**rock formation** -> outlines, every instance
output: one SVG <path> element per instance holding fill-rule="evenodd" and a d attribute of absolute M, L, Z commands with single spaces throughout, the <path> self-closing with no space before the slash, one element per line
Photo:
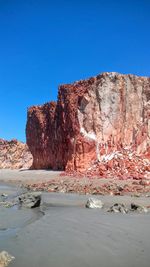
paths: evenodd
<path fill-rule="evenodd" d="M 28 109 L 28 117 L 26 129 L 27 143 L 33 156 L 33 163 L 32 168 L 36 169 L 43 168 L 58 169 L 62 170 L 87 172 L 96 167 L 99 172 L 106 171 L 110 168 L 113 169 L 115 160 L 115 168 L 120 167 L 127 170 L 134 157 L 133 163 L 138 161 L 138 157 L 143 160 L 140 155 L 145 155 L 147 161 L 146 165 L 147 171 L 149 171 L 150 141 L 150 78 L 131 75 L 123 75 L 116 73 L 103 73 L 95 77 L 70 84 L 66 84 L 59 87 L 57 103 L 51 102 L 45 104 L 41 106 L 34 106 Z M 117 164 L 118 160 L 123 159 L 123 162 Z M 126 167 L 124 162 L 128 161 Z M 144 165 L 142 161 L 140 167 Z"/>
<path fill-rule="evenodd" d="M 5 141 L 7 140 L 0 139 L 0 169 L 12 169 L 29 168 L 32 164 L 32 156 L 26 144 L 25 144 L 14 139 L 10 141 Z"/>

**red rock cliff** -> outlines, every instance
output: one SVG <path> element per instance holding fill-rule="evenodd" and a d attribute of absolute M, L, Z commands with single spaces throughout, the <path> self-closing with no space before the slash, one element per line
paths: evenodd
<path fill-rule="evenodd" d="M 25 144 L 14 139 L 10 141 L 5 141 L 7 140 L 0 139 L 0 169 L 12 169 L 29 168 L 32 164 L 32 156 L 26 144 Z"/>
<path fill-rule="evenodd" d="M 42 168 L 46 168 L 66 170 L 79 170 L 84 171 L 93 167 L 96 162 L 103 162 L 116 157 L 118 151 L 127 150 L 136 152 L 137 155 L 144 154 L 150 155 L 150 78 L 134 76 L 135 75 L 123 75 L 116 73 L 103 73 L 91 79 L 76 82 L 72 84 L 63 85 L 59 87 L 58 98 L 57 103 L 51 102 L 41 106 L 34 106 L 28 109 L 28 117 L 26 130 L 27 142 L 33 156 L 33 163 L 32 167 L 36 169 Z"/>

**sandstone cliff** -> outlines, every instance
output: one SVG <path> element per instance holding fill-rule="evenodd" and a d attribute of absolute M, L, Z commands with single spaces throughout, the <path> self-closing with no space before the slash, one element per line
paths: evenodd
<path fill-rule="evenodd" d="M 115 160 L 119 158 L 131 162 L 133 157 L 137 162 L 141 160 L 144 154 L 149 161 L 150 151 L 150 78 L 140 77 L 133 75 L 123 75 L 116 73 L 103 73 L 95 77 L 70 84 L 63 85 L 59 87 L 57 103 L 51 102 L 41 106 L 34 106 L 28 109 L 28 117 L 26 130 L 27 142 L 33 156 L 33 163 L 32 168 L 38 169 L 43 168 L 58 169 L 71 171 L 75 170 L 86 171 L 91 170 L 98 164 L 99 173 L 104 167 L 105 171 L 109 169 L 108 162 L 112 169 Z M 150 164 L 147 161 L 146 166 Z"/>
<path fill-rule="evenodd" d="M 27 145 L 14 139 L 10 141 L 5 141 L 7 140 L 0 139 L 0 169 L 12 169 L 29 168 L 32 164 L 32 156 L 28 149 Z"/>

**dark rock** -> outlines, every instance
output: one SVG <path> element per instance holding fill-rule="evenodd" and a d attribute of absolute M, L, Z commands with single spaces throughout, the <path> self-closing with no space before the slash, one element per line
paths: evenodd
<path fill-rule="evenodd" d="M 122 213 L 126 214 L 124 213 L 128 213 L 128 209 L 126 208 L 124 204 L 120 203 L 122 204 L 116 203 L 108 209 L 108 212 Z"/>
<path fill-rule="evenodd" d="M 149 210 L 145 207 L 134 203 L 131 203 L 131 211 L 136 211 L 142 213 L 140 212 L 144 212 L 147 213 L 148 211 Z"/>

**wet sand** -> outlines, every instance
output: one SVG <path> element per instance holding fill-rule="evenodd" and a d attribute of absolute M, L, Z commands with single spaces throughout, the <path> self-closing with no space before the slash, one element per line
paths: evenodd
<path fill-rule="evenodd" d="M 127 214 L 113 214 L 106 211 L 109 206 L 116 202 L 120 202 L 129 205 L 131 201 L 139 204 L 146 205 L 150 205 L 150 198 L 143 197 L 135 198 L 128 196 L 95 196 L 103 201 L 105 205 L 103 210 L 95 209 L 85 209 L 85 203 L 90 196 L 73 194 L 53 193 L 46 193 L 42 192 L 42 204 L 41 208 L 45 215 L 41 214 L 39 207 L 33 210 L 23 209 L 19 210 L 13 209 L 0 209 L 0 223 L 1 227 L 0 236 L 0 250 L 6 250 L 16 258 L 10 265 L 16 267 L 50 267 L 48 266 L 57 267 L 128 267 L 134 266 L 139 267 L 149 267 L 150 257 L 150 232 L 149 227 L 150 213 L 144 214 L 131 213 Z M 4 182 L 1 183 L 0 192 L 4 192 L 12 196 L 19 192 L 18 185 L 6 186 L 6 181 L 10 183 L 10 178 L 15 177 L 11 180 L 15 181 L 18 173 L 13 171 L 13 175 L 7 176 L 7 179 L 3 180 L 4 176 L 0 178 Z M 24 181 L 29 178 L 28 175 L 24 177 Z M 41 170 L 37 176 L 42 174 Z M 18 180 L 20 183 L 20 176 Z"/>

